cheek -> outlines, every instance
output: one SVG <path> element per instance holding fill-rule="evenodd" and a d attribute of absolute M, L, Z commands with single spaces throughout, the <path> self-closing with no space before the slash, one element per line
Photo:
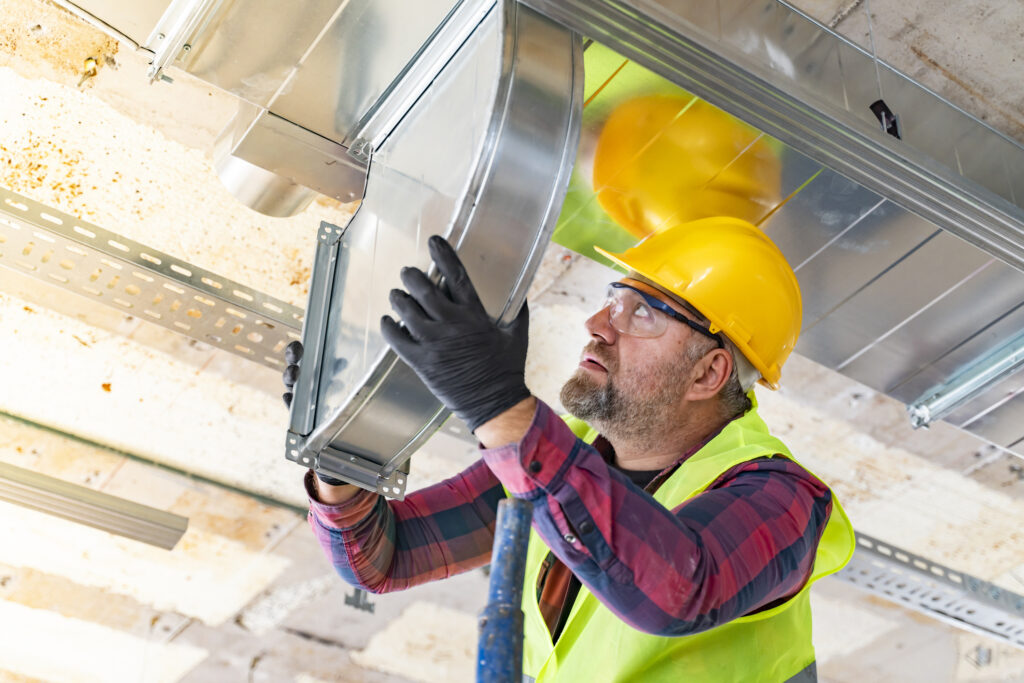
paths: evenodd
<path fill-rule="evenodd" d="M 616 380 L 621 389 L 630 389 L 641 394 L 648 393 L 666 380 L 677 381 L 680 368 L 683 364 L 685 345 L 674 340 L 659 338 L 659 344 L 636 344 L 620 347 L 619 364 Z"/>

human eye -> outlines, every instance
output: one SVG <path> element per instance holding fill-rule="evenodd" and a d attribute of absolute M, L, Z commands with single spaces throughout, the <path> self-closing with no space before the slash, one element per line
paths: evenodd
<path fill-rule="evenodd" d="M 650 308 L 644 302 L 636 302 L 634 306 L 632 315 L 637 319 L 644 320 L 652 318 L 653 314 Z"/>

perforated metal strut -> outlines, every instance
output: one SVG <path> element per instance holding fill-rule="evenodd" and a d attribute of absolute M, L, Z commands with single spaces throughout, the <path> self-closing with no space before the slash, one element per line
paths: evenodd
<path fill-rule="evenodd" d="M 283 369 L 283 348 L 292 340 L 299 340 L 304 312 L 299 308 L 52 208 L 0 187 L 0 264 L 75 294 L 93 299 L 124 312 L 268 367 Z"/>
<path fill-rule="evenodd" d="M 834 576 L 862 589 L 954 626 L 1000 640 L 1019 648 L 1024 648 L 1024 597 L 976 577 L 949 568 L 864 534 L 858 533 L 856 552 L 848 565 Z"/>

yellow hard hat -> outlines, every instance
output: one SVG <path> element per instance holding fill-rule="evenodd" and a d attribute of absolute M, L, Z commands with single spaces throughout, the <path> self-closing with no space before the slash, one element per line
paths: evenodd
<path fill-rule="evenodd" d="M 716 216 L 732 216 L 756 223 L 778 203 L 781 184 L 781 163 L 768 137 L 704 101 L 678 93 L 638 96 L 619 105 L 608 115 L 595 145 L 593 161 L 593 183 L 600 206 L 620 225 L 637 237 L 644 237 L 667 225 Z"/>
<path fill-rule="evenodd" d="M 802 311 L 801 295 L 797 278 L 782 253 L 762 231 L 747 221 L 729 217 L 713 217 L 676 225 L 653 234 L 621 254 L 613 254 L 595 246 L 597 251 L 615 263 L 640 275 L 691 304 L 709 320 L 711 332 L 722 331 L 761 374 L 761 383 L 777 390 L 782 366 L 795 346 L 801 329 Z"/>

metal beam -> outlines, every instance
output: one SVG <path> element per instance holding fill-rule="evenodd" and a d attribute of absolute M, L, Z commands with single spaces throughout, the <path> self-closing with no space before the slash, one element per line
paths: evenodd
<path fill-rule="evenodd" d="M 0 187 L 0 265 L 73 293 L 106 304 L 110 307 L 271 368 L 283 369 L 282 350 L 291 340 L 299 340 L 304 313 L 302 309 L 215 274 Z"/>

